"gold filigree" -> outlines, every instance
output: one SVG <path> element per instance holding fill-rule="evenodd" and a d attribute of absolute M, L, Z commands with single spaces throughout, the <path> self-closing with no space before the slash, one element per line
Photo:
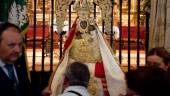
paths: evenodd
<path fill-rule="evenodd" d="M 98 83 L 96 78 L 92 76 L 91 75 L 89 82 L 88 88 L 88 92 L 89 92 L 91 96 L 99 96 L 97 91 L 98 89 Z"/>
<path fill-rule="evenodd" d="M 105 23 L 106 32 L 110 32 L 111 30 L 111 21 L 112 9 L 112 5 L 111 0 L 94 0 L 94 3 L 98 6 L 100 7 L 101 11 L 101 16 Z"/>
<path fill-rule="evenodd" d="M 70 57 L 75 60 L 77 61 L 90 63 L 94 63 L 97 61 L 95 60 L 100 60 L 101 58 L 100 50 L 98 44 L 97 38 L 95 38 L 91 35 L 93 34 L 85 33 L 83 34 L 81 34 L 81 38 L 79 39 L 74 38 L 76 39 L 73 42 L 73 44 L 70 50 Z"/>
<path fill-rule="evenodd" d="M 76 9 L 78 17 L 78 18 L 77 22 L 78 21 L 77 23 L 78 27 L 77 25 L 77 30 L 81 32 L 82 33 L 89 31 L 88 30 L 88 26 L 93 24 L 92 21 L 93 23 L 93 19 L 94 18 L 90 17 L 90 15 L 92 12 L 93 7 L 93 3 L 89 0 L 76 0 L 76 2 L 75 2 L 73 7 L 75 11 Z"/>
<path fill-rule="evenodd" d="M 55 0 L 56 10 L 56 21 L 58 32 L 61 32 L 64 26 L 64 21 L 68 18 L 66 17 L 68 13 L 67 12 L 68 9 L 70 4 L 75 0 Z"/>

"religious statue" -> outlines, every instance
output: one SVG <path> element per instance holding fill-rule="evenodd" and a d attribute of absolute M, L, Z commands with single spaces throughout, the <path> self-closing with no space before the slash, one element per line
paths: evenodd
<path fill-rule="evenodd" d="M 94 21 L 90 16 L 91 3 L 93 3 L 86 0 L 80 0 L 82 1 L 77 0 L 77 2 L 75 2 L 75 9 L 77 9 L 77 14 L 78 16 L 73 25 L 70 32 L 69 33 L 66 42 L 65 41 L 63 56 L 57 68 L 52 76 L 51 80 L 51 84 L 52 96 L 57 96 L 62 93 L 63 90 L 65 85 L 64 84 L 65 79 L 64 74 L 67 66 L 73 62 L 76 61 L 82 62 L 88 65 L 91 75 L 89 84 L 88 88 L 88 92 L 93 96 L 116 96 L 125 95 L 126 93 L 126 83 L 124 78 L 124 74 L 120 68 L 118 64 L 118 61 L 114 58 L 116 58 L 112 52 L 112 51 L 107 42 L 103 37 L 103 36 L 97 25 Z"/>

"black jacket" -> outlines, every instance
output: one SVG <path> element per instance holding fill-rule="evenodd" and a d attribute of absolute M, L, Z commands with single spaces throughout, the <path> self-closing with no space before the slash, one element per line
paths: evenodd
<path fill-rule="evenodd" d="M 15 64 L 15 67 L 19 82 L 19 85 L 20 89 L 19 87 L 21 94 L 21 96 L 34 96 L 33 92 L 34 93 L 29 79 L 28 77 L 27 70 L 26 66 L 24 64 L 20 64 L 19 66 L 19 64 Z M 1 67 L 0 68 L 0 96 L 15 96 L 15 90 L 13 86 L 15 85 L 12 83 L 12 82 L 5 73 Z"/>

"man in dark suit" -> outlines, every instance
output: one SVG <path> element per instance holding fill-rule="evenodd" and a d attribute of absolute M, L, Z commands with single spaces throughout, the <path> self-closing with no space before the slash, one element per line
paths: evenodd
<path fill-rule="evenodd" d="M 22 38 L 20 34 L 21 30 L 16 26 L 10 23 L 1 23 L 0 26 L 0 96 L 34 96 L 33 93 L 32 89 L 28 76 L 27 69 L 25 64 L 21 64 L 17 63 L 18 58 L 21 56 L 22 48 L 22 42 L 23 44 Z"/>

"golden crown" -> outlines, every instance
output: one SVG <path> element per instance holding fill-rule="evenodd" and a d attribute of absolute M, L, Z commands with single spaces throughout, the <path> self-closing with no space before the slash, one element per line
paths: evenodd
<path fill-rule="evenodd" d="M 78 0 L 77 0 L 74 5 L 74 7 L 78 14 L 79 18 L 88 18 L 91 12 L 90 8 L 91 9 L 92 9 L 91 6 L 91 2 L 90 2 L 86 0 L 80 0 L 82 1 Z"/>

